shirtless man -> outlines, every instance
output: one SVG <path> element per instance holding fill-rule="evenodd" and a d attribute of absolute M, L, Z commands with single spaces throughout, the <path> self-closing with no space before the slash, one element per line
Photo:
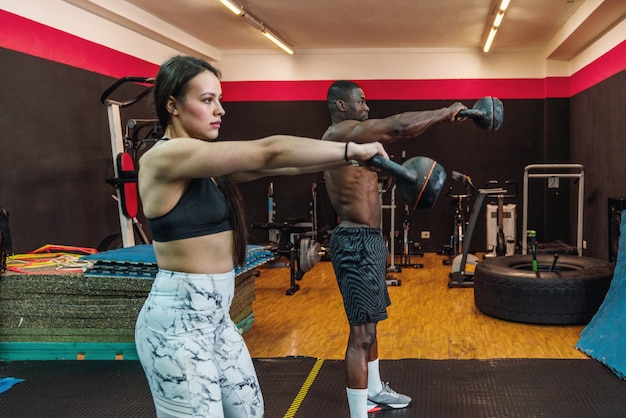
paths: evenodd
<path fill-rule="evenodd" d="M 350 332 L 345 357 L 348 401 L 352 418 L 365 418 L 373 403 L 395 408 L 406 408 L 412 402 L 410 397 L 397 393 L 380 379 L 376 330 L 376 323 L 387 318 L 387 308 L 390 304 L 386 283 L 387 248 L 382 235 L 381 224 L 382 214 L 378 191 L 378 175 L 366 167 L 354 165 L 324 170 L 325 182 L 331 202 L 341 222 L 333 231 L 330 241 L 331 258 L 342 296 L 350 328 Z M 357 143 L 380 142 L 384 145 L 400 139 L 417 137 L 439 122 L 461 120 L 456 114 L 467 107 L 458 102 L 449 107 L 435 110 L 407 112 L 380 119 L 368 119 L 368 108 L 363 90 L 356 84 L 348 81 L 336 81 L 329 89 L 327 98 L 332 124 L 323 136 L 322 140 L 346 142 L 348 149 L 350 142 Z"/>

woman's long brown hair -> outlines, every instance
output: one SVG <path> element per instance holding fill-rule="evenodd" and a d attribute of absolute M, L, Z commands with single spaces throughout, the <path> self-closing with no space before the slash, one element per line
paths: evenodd
<path fill-rule="evenodd" d="M 219 78 L 222 77 L 220 71 L 204 60 L 189 56 L 175 56 L 167 61 L 160 67 L 154 83 L 154 101 L 156 113 L 160 124 L 164 131 L 169 124 L 171 118 L 166 105 L 170 96 L 183 101 L 189 87 L 188 82 L 201 72 L 210 71 Z M 231 207 L 232 216 L 231 221 L 234 235 L 233 252 L 234 263 L 238 266 L 244 266 L 245 264 L 248 233 L 245 220 L 245 214 L 242 196 L 238 188 L 228 175 L 216 178 L 217 185 L 227 198 Z"/>

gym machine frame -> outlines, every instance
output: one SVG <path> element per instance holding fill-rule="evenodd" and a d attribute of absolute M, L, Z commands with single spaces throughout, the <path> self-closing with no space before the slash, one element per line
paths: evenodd
<path fill-rule="evenodd" d="M 410 223 L 409 206 L 405 202 L 404 209 L 404 213 L 402 225 L 403 233 L 402 239 L 403 249 L 401 256 L 401 261 L 399 265 L 401 267 L 419 268 L 423 268 L 425 264 L 419 263 L 411 263 L 411 242 L 409 238 Z M 423 256 L 423 253 L 417 253 L 412 255 Z"/>
<path fill-rule="evenodd" d="M 409 237 L 410 223 L 410 218 L 409 205 L 406 201 L 404 205 L 403 230 L 403 237 L 402 239 L 403 249 L 401 257 L 400 267 L 423 268 L 425 264 L 419 263 L 411 263 L 411 249 Z M 401 158 L 402 163 L 406 162 L 406 151 L 402 149 Z M 395 196 L 396 189 L 394 187 L 393 192 Z M 423 256 L 423 253 L 415 254 L 416 255 Z"/>
<path fill-rule="evenodd" d="M 390 190 L 391 191 L 390 198 L 390 204 L 382 204 L 382 198 L 384 190 L 380 185 L 379 181 L 379 197 L 381 204 L 381 210 L 388 209 L 390 210 L 390 234 L 389 232 L 390 251 L 391 255 L 390 260 L 390 264 L 386 271 L 391 272 L 400 272 L 401 268 L 395 265 L 394 257 L 395 249 L 395 211 L 396 207 L 395 200 L 395 195 L 396 185 L 394 184 Z"/>
<path fill-rule="evenodd" d="M 396 191 L 396 185 L 394 184 L 390 190 L 390 204 L 382 204 L 382 196 L 383 190 L 379 187 L 379 194 L 381 202 L 381 209 L 390 209 L 390 223 L 389 240 L 390 262 L 386 272 L 393 273 L 397 273 L 401 272 L 403 267 L 423 268 L 423 264 L 415 263 L 410 263 L 410 247 L 408 244 L 408 231 L 407 227 L 403 232 L 403 253 L 401 256 L 401 261 L 398 265 L 395 262 L 395 210 L 397 206 L 395 197 Z M 387 279 L 387 285 L 396 286 L 401 284 L 401 281 L 390 276 Z M 404 252 L 408 252 L 405 255 Z"/>
<path fill-rule="evenodd" d="M 403 221 L 403 252 L 401 256 L 401 260 L 399 264 L 395 264 L 395 211 L 397 207 L 396 202 L 396 193 L 397 185 L 394 183 L 390 190 L 390 204 L 383 204 L 383 192 L 385 192 L 379 180 L 379 198 L 381 205 L 381 210 L 390 209 L 390 228 L 389 237 L 390 263 L 386 270 L 391 273 L 398 273 L 402 271 L 402 267 L 422 268 L 425 266 L 420 263 L 411 263 L 411 252 L 408 235 L 409 229 L 409 223 L 408 204 L 405 203 L 405 218 Z M 400 285 L 400 281 L 392 278 L 387 280 L 387 285 Z M 402 159 L 405 160 L 406 156 L 405 151 L 402 151 Z"/>
<path fill-rule="evenodd" d="M 507 240 L 504 231 L 504 219 L 505 199 L 515 199 L 519 194 L 519 189 L 517 183 L 511 180 L 506 180 L 504 183 L 504 188 L 510 193 L 500 194 L 497 197 L 496 204 L 492 204 L 492 206 L 496 206 L 496 238 L 494 242 L 493 248 L 490 249 L 488 245 L 485 257 L 502 256 L 506 256 L 509 251 L 508 244 L 513 244 L 513 254 L 515 251 L 515 238 L 511 240 Z M 486 187 L 496 187 L 501 183 L 496 180 L 489 180 L 485 186 Z M 489 219 L 487 219 L 487 232 L 489 232 Z M 487 233 L 487 245 L 489 242 L 490 236 Z M 489 251 L 493 251 L 494 252 L 490 255 Z M 504 248 L 497 248 L 500 246 L 504 246 Z M 487 209 L 490 205 L 488 202 Z"/>
<path fill-rule="evenodd" d="M 583 253 L 583 215 L 584 193 L 584 166 L 581 164 L 533 164 L 525 166 L 523 189 L 523 211 L 522 234 L 522 254 L 527 254 L 528 250 L 528 244 L 526 241 L 528 230 L 528 200 L 529 178 L 575 178 L 579 179 L 578 190 L 577 232 L 577 252 L 580 257 Z M 535 170 L 557 170 L 557 172 L 551 172 L 531 173 Z M 579 170 L 573 174 L 572 170 Z"/>
<path fill-rule="evenodd" d="M 448 283 L 448 288 L 469 287 L 474 287 L 473 277 L 474 273 L 467 270 L 466 271 L 469 252 L 469 247 L 481 209 L 487 196 L 496 196 L 505 193 L 507 189 L 499 188 L 495 188 L 491 189 L 477 189 L 478 194 L 474 203 L 468 226 L 464 238 L 461 260 L 459 266 L 459 271 L 453 271 L 449 274 L 450 279 Z"/>
<path fill-rule="evenodd" d="M 317 197 L 316 184 L 313 183 L 311 191 L 313 200 L 311 204 L 312 209 L 310 213 L 313 221 L 307 222 L 302 219 L 280 222 L 276 222 L 276 203 L 274 199 L 274 183 L 270 182 L 267 195 L 268 201 L 268 223 L 252 223 L 251 228 L 268 230 L 268 238 L 274 248 L 271 248 L 275 255 L 273 262 L 275 266 L 279 266 L 277 262 L 281 256 L 288 257 L 290 272 L 290 285 L 285 294 L 289 296 L 295 294 L 300 288 L 299 281 L 321 260 L 321 246 L 317 239 L 318 234 L 317 227 Z M 282 237 L 289 233 L 289 239 L 281 249 Z M 281 267 L 288 264 L 280 264 Z"/>
<path fill-rule="evenodd" d="M 450 238 L 450 248 L 449 253 L 444 251 L 445 254 L 449 254 L 448 258 L 443 260 L 441 264 L 448 265 L 452 265 L 454 258 L 462 253 L 464 236 L 466 235 L 466 223 L 465 212 L 469 212 L 469 200 L 466 206 L 463 201 L 463 199 L 471 199 L 474 195 L 469 184 L 466 184 L 466 193 L 462 194 L 459 193 L 455 194 L 452 193 L 452 186 L 446 194 L 446 196 L 454 200 L 454 208 L 453 233 Z"/>
<path fill-rule="evenodd" d="M 121 113 L 119 109 L 134 104 L 150 93 L 153 87 L 154 78 L 138 77 L 123 77 L 114 82 L 101 96 L 101 102 L 107 107 L 114 171 L 117 177 L 112 183 L 116 187 L 117 195 L 118 211 L 120 223 L 120 228 L 123 247 L 131 247 L 135 245 L 134 229 L 138 231 L 137 232 L 144 243 L 148 241 L 141 226 L 135 217 L 127 217 L 123 205 L 122 192 L 121 187 L 128 182 L 137 182 L 136 173 L 134 178 L 122 176 L 122 167 L 119 166 L 118 157 L 122 154 L 126 153 L 126 148 L 124 144 L 125 137 L 122 131 Z M 122 101 L 118 101 L 108 97 L 123 84 L 128 82 L 150 84 L 132 98 Z"/>

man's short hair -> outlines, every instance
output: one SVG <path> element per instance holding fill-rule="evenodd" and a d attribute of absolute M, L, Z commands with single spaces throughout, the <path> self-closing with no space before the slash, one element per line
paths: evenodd
<path fill-rule="evenodd" d="M 327 103 L 329 107 L 334 106 L 337 100 L 346 100 L 349 92 L 353 91 L 352 90 L 360 88 L 359 85 L 351 81 L 343 80 L 338 80 L 333 83 L 329 88 L 327 95 Z"/>

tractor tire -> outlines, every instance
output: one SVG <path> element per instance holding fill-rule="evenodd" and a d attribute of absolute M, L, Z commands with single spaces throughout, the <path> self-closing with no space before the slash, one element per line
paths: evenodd
<path fill-rule="evenodd" d="M 561 325 L 587 324 L 598 310 L 609 288 L 613 275 L 614 264 L 598 259 L 568 255 L 560 255 L 552 272 L 549 270 L 555 258 L 551 255 L 537 254 L 537 272 L 532 271 L 532 257 L 528 254 L 489 258 L 478 263 L 474 276 L 474 298 L 476 307 L 486 315 L 505 320 L 530 324 Z"/>

